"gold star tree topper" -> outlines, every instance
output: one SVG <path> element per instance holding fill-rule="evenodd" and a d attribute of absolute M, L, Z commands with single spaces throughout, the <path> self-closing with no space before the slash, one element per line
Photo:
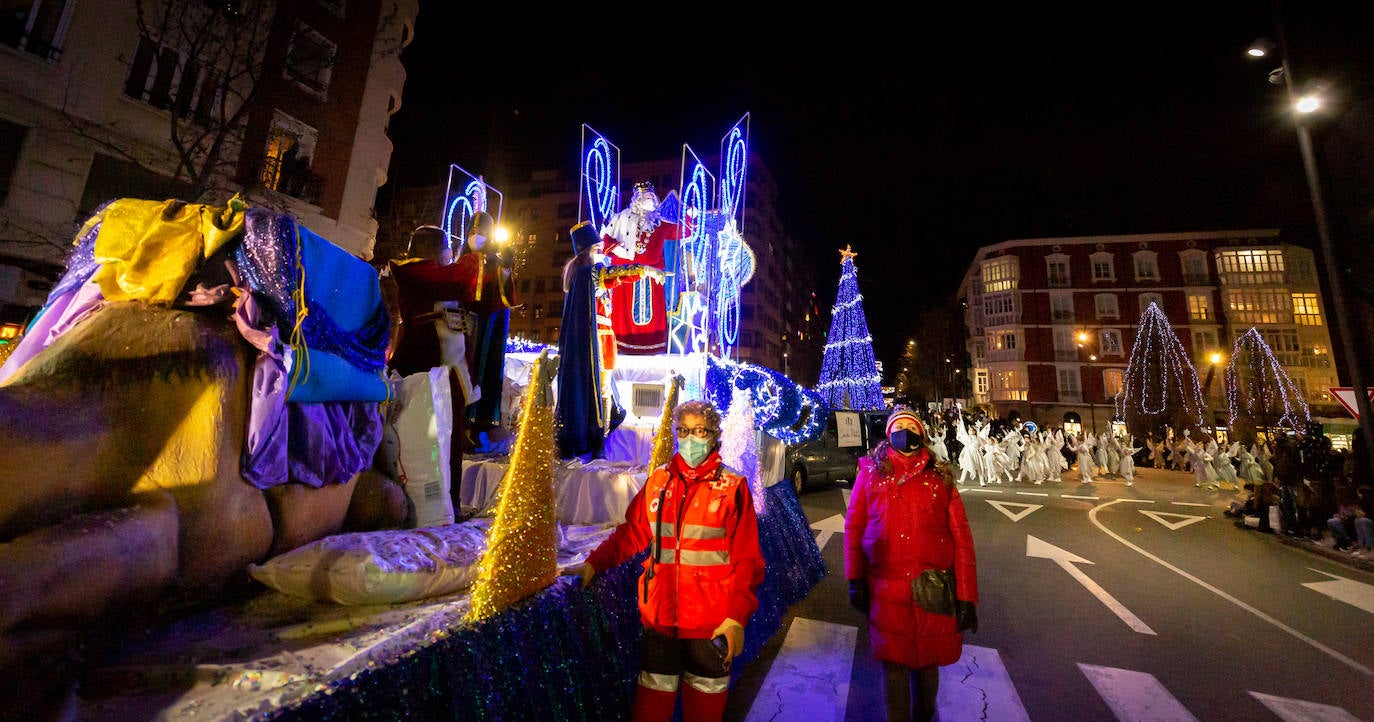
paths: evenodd
<path fill-rule="evenodd" d="M 851 244 L 847 244 L 845 249 L 838 250 L 841 256 L 841 263 L 847 260 L 851 260 L 857 256 L 857 252 L 853 252 Z"/>

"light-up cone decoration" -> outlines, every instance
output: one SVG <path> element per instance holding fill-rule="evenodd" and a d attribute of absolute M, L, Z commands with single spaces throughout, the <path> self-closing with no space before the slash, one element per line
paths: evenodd
<path fill-rule="evenodd" d="M 674 450 L 673 411 L 678 403 L 679 391 L 683 381 L 681 376 L 675 376 L 670 380 L 670 385 L 657 432 L 654 438 L 649 467 L 650 471 L 667 463 L 672 457 Z"/>
<path fill-rule="evenodd" d="M 553 488 L 554 440 L 554 397 L 551 387 L 557 364 L 544 350 L 535 362 L 523 407 L 517 439 L 508 470 L 501 484 L 501 496 L 472 594 L 467 620 L 473 622 L 484 620 L 551 584 L 557 576 L 556 549 L 556 521 Z"/>

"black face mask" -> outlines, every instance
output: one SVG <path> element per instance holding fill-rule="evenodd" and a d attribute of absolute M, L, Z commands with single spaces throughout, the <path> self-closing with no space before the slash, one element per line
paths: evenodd
<path fill-rule="evenodd" d="M 917 432 L 907 429 L 897 429 L 890 435 L 889 440 L 892 446 L 899 451 L 906 453 L 910 453 L 920 448 L 922 444 L 921 436 Z"/>

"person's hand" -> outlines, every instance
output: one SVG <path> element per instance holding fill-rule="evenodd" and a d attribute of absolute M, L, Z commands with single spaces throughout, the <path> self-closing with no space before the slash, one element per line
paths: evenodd
<path fill-rule="evenodd" d="M 955 606 L 957 626 L 959 631 L 971 631 L 976 633 L 978 628 L 978 622 L 975 603 L 962 600 L 956 600 Z"/>
<path fill-rule="evenodd" d="M 728 649 L 727 654 L 723 662 L 727 667 L 733 658 L 741 652 L 744 641 L 744 626 L 733 619 L 726 618 L 713 632 L 711 638 L 724 635 L 727 641 Z"/>
<path fill-rule="evenodd" d="M 870 608 L 870 601 L 869 592 L 865 579 L 857 579 L 855 580 L 849 580 L 849 600 L 851 605 L 857 610 L 867 615 Z"/>

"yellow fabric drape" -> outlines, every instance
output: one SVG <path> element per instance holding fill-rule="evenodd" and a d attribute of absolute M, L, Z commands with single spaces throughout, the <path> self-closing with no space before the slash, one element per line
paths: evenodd
<path fill-rule="evenodd" d="M 243 232 L 245 204 L 236 196 L 224 207 L 168 201 L 121 199 L 113 202 L 104 211 L 94 250 L 95 260 L 102 265 L 93 276 L 105 299 L 167 304 L 175 301 L 186 281 L 203 260 L 227 243 L 237 238 Z"/>

